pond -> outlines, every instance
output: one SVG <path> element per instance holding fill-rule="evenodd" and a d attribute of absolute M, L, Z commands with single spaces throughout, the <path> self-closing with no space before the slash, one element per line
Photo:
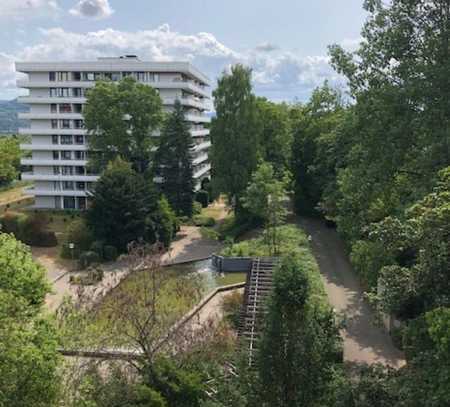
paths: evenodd
<path fill-rule="evenodd" d="M 175 275 L 183 276 L 181 275 L 197 274 L 200 278 L 203 288 L 204 293 L 205 295 L 218 287 L 233 284 L 244 282 L 246 281 L 246 273 L 220 273 L 213 267 L 210 259 L 166 267 L 163 269 L 172 271 Z"/>

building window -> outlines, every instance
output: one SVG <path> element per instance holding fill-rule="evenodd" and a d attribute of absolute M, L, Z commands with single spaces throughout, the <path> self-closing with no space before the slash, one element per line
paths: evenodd
<path fill-rule="evenodd" d="M 121 76 L 120 72 L 112 72 L 111 75 L 111 80 L 114 81 L 120 81 L 121 77 Z"/>
<path fill-rule="evenodd" d="M 61 159 L 68 160 L 72 159 L 71 158 L 71 151 L 61 151 Z"/>
<path fill-rule="evenodd" d="M 56 73 L 54 72 L 49 72 L 49 81 L 55 81 L 56 79 Z"/>
<path fill-rule="evenodd" d="M 95 80 L 95 76 L 93 72 L 83 72 L 82 77 L 84 81 L 93 81 Z"/>
<path fill-rule="evenodd" d="M 66 119 L 63 119 L 62 122 L 62 129 L 69 129 L 71 128 L 70 124 L 70 120 Z"/>
<path fill-rule="evenodd" d="M 75 197 L 64 197 L 63 202 L 64 209 L 75 209 Z"/>
<path fill-rule="evenodd" d="M 58 75 L 58 81 L 68 81 L 69 75 L 69 73 L 67 72 L 58 72 L 57 77 Z"/>
<path fill-rule="evenodd" d="M 85 210 L 86 208 L 86 197 L 79 197 L 77 198 L 78 204 L 78 209 L 81 210 Z"/>
<path fill-rule="evenodd" d="M 53 166 L 53 171 L 54 175 L 60 175 L 60 167 L 58 166 Z"/>
<path fill-rule="evenodd" d="M 60 104 L 59 108 L 59 112 L 62 113 L 71 113 L 72 111 L 71 105 L 69 104 Z"/>
<path fill-rule="evenodd" d="M 59 144 L 58 135 L 52 135 L 52 144 L 56 145 Z"/>
<path fill-rule="evenodd" d="M 76 81 L 80 81 L 81 79 L 81 73 L 79 72 L 73 72 L 73 80 Z"/>
<path fill-rule="evenodd" d="M 51 113 L 57 113 L 57 104 L 51 104 L 51 108 L 50 109 Z"/>
<path fill-rule="evenodd" d="M 75 159 L 78 160 L 84 160 L 85 158 L 85 152 L 83 151 L 75 151 Z"/>
<path fill-rule="evenodd" d="M 84 128 L 84 124 L 83 120 L 76 119 L 78 120 L 74 120 L 74 128 L 77 129 L 82 129 Z"/>
<path fill-rule="evenodd" d="M 82 113 L 82 104 L 74 104 L 73 107 L 74 113 Z"/>
<path fill-rule="evenodd" d="M 75 143 L 80 145 L 84 144 L 84 136 L 82 135 L 75 135 Z"/>
<path fill-rule="evenodd" d="M 74 190 L 74 182 L 72 181 L 63 181 L 63 190 Z"/>
<path fill-rule="evenodd" d="M 58 127 L 58 120 L 56 119 L 52 119 L 51 121 L 51 125 L 52 129 L 57 129 Z"/>
<path fill-rule="evenodd" d="M 61 168 L 61 174 L 64 175 L 73 175 L 73 167 L 69 166 L 64 166 L 62 167 Z"/>
<path fill-rule="evenodd" d="M 76 175 L 85 175 L 85 167 L 81 166 L 77 166 L 76 169 Z"/>
<path fill-rule="evenodd" d="M 73 140 L 72 135 L 62 135 L 61 138 L 61 144 L 67 144 L 65 145 L 73 144 Z"/>
<path fill-rule="evenodd" d="M 83 93 L 81 88 L 73 88 L 73 97 L 82 97 Z"/>
<path fill-rule="evenodd" d="M 137 72 L 137 80 L 140 82 L 146 82 L 146 76 L 144 72 Z"/>
<path fill-rule="evenodd" d="M 53 151 L 53 159 L 55 160 L 59 160 L 59 151 Z"/>
<path fill-rule="evenodd" d="M 77 182 L 76 185 L 77 190 L 85 190 L 85 182 Z"/>

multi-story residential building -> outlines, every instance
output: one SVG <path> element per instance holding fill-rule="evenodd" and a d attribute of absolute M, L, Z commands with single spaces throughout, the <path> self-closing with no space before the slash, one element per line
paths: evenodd
<path fill-rule="evenodd" d="M 210 168 L 208 152 L 210 146 L 209 131 L 203 125 L 211 120 L 205 113 L 209 108 L 209 79 L 189 63 L 181 62 L 147 62 L 139 60 L 135 55 L 116 58 L 100 58 L 96 61 L 86 62 L 16 62 L 16 70 L 28 75 L 28 79 L 18 81 L 18 86 L 29 90 L 29 96 L 20 97 L 19 101 L 30 106 L 30 112 L 20 114 L 20 119 L 29 119 L 31 127 L 18 129 L 20 134 L 31 135 L 31 144 L 20 145 L 23 150 L 31 150 L 31 158 L 23 159 L 21 164 L 32 167 L 32 172 L 22 174 L 22 180 L 33 180 L 35 185 L 26 192 L 35 196 L 35 208 L 74 209 L 86 209 L 88 202 L 90 189 L 98 178 L 97 174 L 89 173 L 87 168 L 89 136 L 84 126 L 83 115 L 83 106 L 86 101 L 86 91 L 94 86 L 97 80 L 119 81 L 128 75 L 157 89 L 163 102 L 166 111 L 170 111 L 176 99 L 180 100 L 185 109 L 185 118 L 189 123 L 195 146 L 193 150 L 194 177 L 198 188 L 202 179 L 209 176 Z"/>

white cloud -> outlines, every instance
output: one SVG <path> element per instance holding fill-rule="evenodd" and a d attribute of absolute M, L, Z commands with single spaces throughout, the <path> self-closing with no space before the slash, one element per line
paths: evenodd
<path fill-rule="evenodd" d="M 248 50 L 236 51 L 217 40 L 213 34 L 204 32 L 188 35 L 172 31 L 169 25 L 165 24 L 155 29 L 129 32 L 108 29 L 85 33 L 68 32 L 61 28 L 55 28 L 41 31 L 43 38 L 38 44 L 26 47 L 14 56 L 19 60 L 93 60 L 101 56 L 117 56 L 125 54 L 135 54 L 144 60 L 168 61 L 173 60 L 189 60 L 213 80 L 213 85 L 218 75 L 233 64 L 240 62 L 253 68 L 253 79 L 256 93 L 277 100 L 306 99 L 314 88 L 320 85 L 326 79 L 335 84 L 340 82 L 340 78 L 330 67 L 328 57 L 324 56 L 303 57 L 295 53 L 270 46 L 258 47 Z M 10 83 L 15 75 L 10 71 L 0 78 L 0 88 L 7 79 Z"/>
<path fill-rule="evenodd" d="M 101 19 L 106 18 L 112 15 L 114 11 L 109 4 L 108 0 L 81 0 L 75 5 L 76 6 L 68 11 L 72 14 L 79 17 L 83 17 L 97 19 Z"/>
<path fill-rule="evenodd" d="M 52 15 L 59 11 L 58 0 L 1 0 L 0 5 L 0 17 L 12 17 L 16 18 L 39 17 Z"/>
<path fill-rule="evenodd" d="M 256 51 L 267 52 L 271 52 L 279 49 L 279 47 L 275 45 L 268 42 L 264 42 L 256 46 L 255 49 Z"/>

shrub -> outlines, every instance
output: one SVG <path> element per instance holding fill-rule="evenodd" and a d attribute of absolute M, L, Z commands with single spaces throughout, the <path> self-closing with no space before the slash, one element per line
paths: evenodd
<path fill-rule="evenodd" d="M 20 237 L 20 228 L 26 218 L 26 215 L 16 212 L 8 211 L 0 217 L 1 231 L 7 233 L 12 233 L 18 240 Z"/>
<path fill-rule="evenodd" d="M 195 198 L 195 200 L 202 205 L 203 208 L 205 208 L 208 206 L 209 202 L 209 193 L 205 190 L 200 190 L 196 193 Z"/>
<path fill-rule="evenodd" d="M 215 240 L 219 240 L 219 236 L 218 232 L 211 228 L 205 227 L 201 227 L 200 232 L 203 239 Z"/>
<path fill-rule="evenodd" d="M 103 248 L 103 257 L 105 261 L 114 261 L 116 260 L 118 256 L 118 252 L 116 248 L 113 246 L 109 245 L 105 245 Z"/>
<path fill-rule="evenodd" d="M 62 248 L 61 255 L 64 258 L 71 258 L 72 254 L 77 259 L 81 253 L 89 250 L 94 240 L 93 234 L 86 224 L 82 219 L 77 219 L 71 222 L 67 228 L 67 237 L 65 242 Z M 73 254 L 69 248 L 69 242 L 74 244 Z"/>
<path fill-rule="evenodd" d="M 198 202 L 193 202 L 193 213 L 192 211 L 193 216 L 198 215 L 201 213 L 202 209 L 202 205 Z"/>
<path fill-rule="evenodd" d="M 100 263 L 101 259 L 99 255 L 95 252 L 91 251 L 87 251 L 80 254 L 79 259 L 79 266 L 81 269 L 85 269 L 90 266 L 97 263 L 97 264 Z"/>
<path fill-rule="evenodd" d="M 95 241 L 91 244 L 90 251 L 94 252 L 98 254 L 99 258 L 104 258 L 104 243 L 101 241 Z"/>
<path fill-rule="evenodd" d="M 233 327 L 236 331 L 239 327 L 241 309 L 243 302 L 243 294 L 235 289 L 231 294 L 225 296 L 222 301 L 222 308 L 225 318 Z"/>
<path fill-rule="evenodd" d="M 57 239 L 55 233 L 52 231 L 47 230 L 48 218 L 45 214 L 39 213 L 34 213 L 34 214 L 25 218 L 21 224 L 19 228 L 19 239 L 25 243 L 32 246 L 41 247 L 53 247 L 57 245 Z"/>
<path fill-rule="evenodd" d="M 197 215 L 193 217 L 193 219 L 195 226 L 199 226 L 210 227 L 215 225 L 215 223 L 216 223 L 214 218 L 205 216 L 203 215 Z"/>

